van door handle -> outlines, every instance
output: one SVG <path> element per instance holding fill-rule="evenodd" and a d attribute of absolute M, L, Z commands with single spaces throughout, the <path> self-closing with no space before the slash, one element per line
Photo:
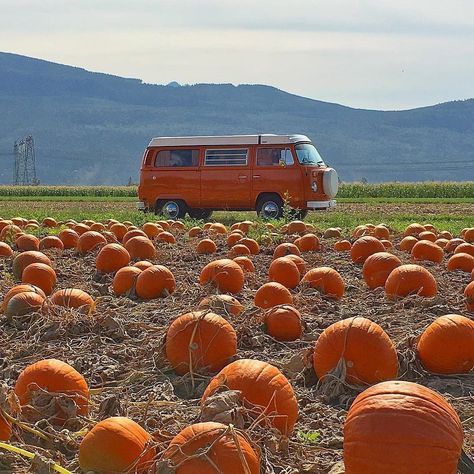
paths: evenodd
<path fill-rule="evenodd" d="M 249 178 L 245 175 L 239 175 L 238 178 L 242 180 Z"/>
<path fill-rule="evenodd" d="M 260 175 L 253 175 L 253 178 L 257 179 L 260 178 Z"/>

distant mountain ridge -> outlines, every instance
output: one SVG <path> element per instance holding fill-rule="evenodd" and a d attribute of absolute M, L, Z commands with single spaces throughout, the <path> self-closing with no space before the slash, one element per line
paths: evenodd
<path fill-rule="evenodd" d="M 150 138 L 157 136 L 268 133 L 300 133 L 308 135 L 315 143 L 327 163 L 336 168 L 344 182 L 365 179 L 369 181 L 474 180 L 474 98 L 404 111 L 380 111 L 357 109 L 293 95 L 270 86 L 258 85 L 200 84 L 189 86 L 173 82 L 168 85 L 147 84 L 138 79 L 120 77 L 8 53 L 0 53 L 0 183 L 10 183 L 13 169 L 12 147 L 15 139 L 31 133 L 35 139 L 37 155 L 37 172 L 41 182 L 47 184 L 125 184 L 130 177 L 136 182 L 142 153 Z"/>

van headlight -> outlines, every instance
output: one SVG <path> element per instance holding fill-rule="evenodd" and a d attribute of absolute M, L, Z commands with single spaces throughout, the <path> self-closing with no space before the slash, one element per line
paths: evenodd
<path fill-rule="evenodd" d="M 314 180 L 311 185 L 311 188 L 313 192 L 317 192 L 318 189 L 317 184 Z"/>

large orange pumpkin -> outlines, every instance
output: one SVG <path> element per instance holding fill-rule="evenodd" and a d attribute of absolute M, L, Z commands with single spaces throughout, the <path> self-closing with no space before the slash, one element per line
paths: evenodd
<path fill-rule="evenodd" d="M 346 418 L 344 426 L 344 455 L 345 473 L 352 474 L 384 473 L 399 474 L 427 473 L 434 474 L 456 474 L 463 441 L 463 429 L 457 413 L 442 396 L 426 387 L 411 382 L 395 381 L 386 381 L 373 386 L 358 395 L 352 404 Z"/>
<path fill-rule="evenodd" d="M 417 350 L 419 358 L 426 369 L 431 372 L 443 374 L 457 374 L 470 372 L 474 367 L 474 321 L 460 315 L 450 314 L 438 318 L 425 329 L 420 338 L 417 344 Z"/>
<path fill-rule="evenodd" d="M 302 284 L 318 290 L 329 297 L 339 299 L 343 296 L 345 288 L 344 282 L 340 274 L 335 269 L 328 267 L 318 267 L 308 271 L 302 279 Z"/>
<path fill-rule="evenodd" d="M 92 471 L 107 473 L 132 472 L 142 474 L 149 472 L 156 454 L 155 448 L 152 447 L 152 437 L 139 425 L 131 419 L 124 417 L 111 417 L 97 423 L 86 435 L 81 442 L 79 450 L 79 462 L 82 472 L 88 472 Z"/>
<path fill-rule="evenodd" d="M 418 265 L 410 264 L 406 265 L 402 265 L 393 270 L 388 277 L 385 284 L 385 292 L 388 297 L 404 297 L 413 294 L 425 297 L 434 297 L 437 293 L 437 282 L 431 273 L 426 269 Z"/>
<path fill-rule="evenodd" d="M 249 439 L 241 432 L 220 423 L 210 422 L 194 424 L 185 428 L 171 440 L 170 444 L 164 454 L 173 467 L 173 472 L 177 474 L 194 474 L 231 473 L 260 474 L 260 461 L 259 457 L 252 447 Z"/>
<path fill-rule="evenodd" d="M 65 250 L 66 249 L 76 248 L 79 239 L 79 235 L 74 230 L 70 229 L 63 229 L 63 230 L 59 232 L 58 237 L 62 242 Z"/>
<path fill-rule="evenodd" d="M 470 311 L 474 312 L 474 281 L 472 281 L 472 282 L 467 285 L 464 291 L 465 302 L 466 304 L 466 308 Z M 473 280 L 474 280 L 474 269 L 472 275 Z"/>
<path fill-rule="evenodd" d="M 41 412 L 41 408 L 45 401 L 42 396 L 46 392 L 65 395 L 74 402 L 78 415 L 87 416 L 88 412 L 89 392 L 88 386 L 83 376 L 67 363 L 56 359 L 44 359 L 25 368 L 20 374 L 15 384 L 14 391 L 17 396 L 22 407 L 22 415 L 29 421 L 34 422 L 45 417 L 47 414 Z M 61 424 L 67 420 L 67 413 L 62 409 L 60 404 L 56 402 L 53 408 L 54 413 L 50 414 L 52 423 Z"/>
<path fill-rule="evenodd" d="M 273 256 L 274 259 L 292 254 L 300 256 L 302 254 L 301 253 L 299 249 L 295 244 L 289 243 L 282 243 L 277 246 L 274 251 Z"/>
<path fill-rule="evenodd" d="M 40 311 L 43 307 L 45 299 L 43 295 L 38 292 L 32 291 L 23 291 L 9 297 L 8 303 L 6 304 L 4 312 L 7 317 L 22 316 L 36 311 Z"/>
<path fill-rule="evenodd" d="M 243 233 L 235 231 L 229 234 L 226 241 L 229 248 L 233 247 L 238 242 L 244 237 L 243 234 Z"/>
<path fill-rule="evenodd" d="M 111 273 L 115 272 L 129 264 L 131 256 L 130 255 L 126 248 L 119 244 L 114 243 L 110 243 L 101 248 L 96 259 L 96 267 L 99 272 L 104 273 Z"/>
<path fill-rule="evenodd" d="M 195 238 L 200 236 L 203 232 L 203 231 L 200 226 L 196 226 L 189 229 L 188 233 L 188 237 L 191 238 Z"/>
<path fill-rule="evenodd" d="M 233 258 L 239 256 L 251 255 L 251 253 L 248 247 L 239 243 L 235 245 L 229 250 L 228 254 L 229 258 Z"/>
<path fill-rule="evenodd" d="M 298 416 L 298 404 L 292 386 L 283 374 L 275 367 L 265 362 L 249 359 L 242 359 L 231 363 L 225 367 L 211 380 L 202 397 L 201 404 L 210 396 L 217 392 L 225 389 L 239 391 L 241 399 L 246 406 L 252 408 L 252 414 L 260 418 L 263 416 L 284 435 L 290 436 Z"/>
<path fill-rule="evenodd" d="M 324 330 L 316 341 L 313 356 L 313 367 L 319 379 L 323 379 L 335 369 L 339 364 L 343 363 L 345 367 L 345 382 L 358 385 L 371 384 L 397 377 L 398 369 L 398 362 L 396 349 L 389 337 L 379 325 L 363 317 L 353 317 L 336 322 Z"/>
<path fill-rule="evenodd" d="M 135 289 L 136 282 L 138 277 L 142 272 L 143 270 L 135 266 L 127 266 L 122 268 L 117 271 L 114 277 L 113 284 L 113 290 L 115 295 L 119 296 L 124 295 L 131 291 Z"/>
<path fill-rule="evenodd" d="M 384 225 L 380 224 L 374 227 L 373 236 L 381 240 L 389 240 L 390 238 L 390 232 L 388 228 Z"/>
<path fill-rule="evenodd" d="M 299 238 L 294 241 L 294 243 L 299 249 L 303 253 L 313 251 L 317 251 L 321 249 L 319 238 L 315 234 L 309 233 Z"/>
<path fill-rule="evenodd" d="M 169 294 L 173 293 L 176 287 L 176 282 L 173 274 L 167 267 L 160 265 L 155 265 L 141 272 L 138 276 L 136 283 L 136 293 L 139 298 L 144 299 L 153 299 L 167 296 Z"/>
<path fill-rule="evenodd" d="M 351 258 L 353 262 L 359 264 L 363 264 L 368 257 L 373 254 L 379 252 L 384 252 L 385 248 L 383 244 L 377 238 L 370 236 L 364 236 L 356 240 L 352 245 L 350 253 L 351 253 Z"/>
<path fill-rule="evenodd" d="M 94 251 L 107 244 L 107 240 L 101 233 L 94 231 L 87 231 L 80 235 L 77 244 L 77 249 L 79 253 L 84 254 Z"/>
<path fill-rule="evenodd" d="M 293 298 L 290 292 L 286 287 L 279 283 L 275 282 L 270 282 L 263 285 L 257 290 L 255 294 L 254 301 L 255 305 L 261 308 L 266 309 L 275 306 L 283 304 L 293 304 Z"/>
<path fill-rule="evenodd" d="M 202 270 L 200 276 L 200 283 L 202 286 L 212 283 L 220 292 L 237 294 L 242 290 L 244 283 L 244 274 L 240 266 L 235 262 L 229 259 L 221 259 L 208 263 Z"/>
<path fill-rule="evenodd" d="M 214 241 L 210 239 L 203 239 L 198 242 L 198 243 L 196 247 L 196 252 L 199 254 L 211 254 L 216 252 L 217 251 L 217 247 Z"/>
<path fill-rule="evenodd" d="M 134 262 L 133 266 L 139 268 L 140 270 L 144 270 L 154 265 L 152 263 L 148 261 L 139 261 L 135 263 Z"/>
<path fill-rule="evenodd" d="M 127 231 L 122 238 L 122 244 L 126 246 L 127 241 L 134 237 L 139 236 L 147 238 L 147 237 L 146 233 L 139 229 L 135 228 Z"/>
<path fill-rule="evenodd" d="M 21 251 L 27 251 L 31 250 L 35 251 L 39 250 L 40 246 L 40 240 L 36 236 L 28 234 L 24 234 L 18 236 L 15 241 L 16 248 Z"/>
<path fill-rule="evenodd" d="M 293 341 L 301 337 L 303 329 L 300 312 L 297 309 L 290 305 L 279 305 L 271 308 L 266 311 L 264 317 L 264 321 L 266 328 L 266 332 L 275 339 L 281 341 Z"/>
<path fill-rule="evenodd" d="M 156 250 L 154 246 L 152 241 L 147 237 L 141 236 L 136 236 L 126 240 L 128 241 L 124 244 L 126 249 L 130 255 L 131 259 L 135 259 L 142 260 L 151 259 L 155 258 L 156 254 Z"/>
<path fill-rule="evenodd" d="M 448 271 L 453 271 L 458 270 L 469 273 L 473 272 L 474 266 L 474 257 L 467 253 L 456 253 L 450 257 L 448 261 L 447 266 Z"/>
<path fill-rule="evenodd" d="M 437 237 L 435 233 L 431 231 L 424 231 L 419 234 L 418 237 L 419 240 L 425 240 L 429 241 L 434 242 L 436 241 Z"/>
<path fill-rule="evenodd" d="M 373 289 L 379 287 L 383 287 L 390 273 L 396 268 L 401 265 L 400 259 L 396 256 L 387 252 L 378 252 L 368 257 L 364 263 L 362 270 L 364 280 L 369 288 Z"/>
<path fill-rule="evenodd" d="M 300 280 L 300 272 L 296 264 L 290 259 L 286 257 L 279 257 L 272 261 L 269 268 L 269 280 L 277 282 L 281 284 L 290 289 L 295 288 L 299 284 Z"/>
<path fill-rule="evenodd" d="M 411 251 L 412 259 L 420 261 L 430 261 L 436 263 L 441 263 L 444 257 L 444 252 L 442 248 L 434 242 L 427 240 L 419 240 L 413 247 Z"/>
<path fill-rule="evenodd" d="M 13 224 L 10 224 L 6 226 L 0 231 L 0 241 L 8 242 L 10 243 L 15 241 L 18 235 L 20 235 L 22 232 L 21 228 Z"/>
<path fill-rule="evenodd" d="M 40 294 L 44 300 L 46 297 L 45 293 L 39 288 L 33 285 L 25 284 L 19 284 L 21 285 L 16 285 L 9 290 L 5 295 L 3 300 L 1 309 L 4 313 L 6 310 L 6 308 L 10 299 L 17 294 L 25 292 L 32 292 Z"/>
<path fill-rule="evenodd" d="M 244 272 L 251 273 L 255 273 L 256 270 L 254 265 L 252 261 L 248 257 L 244 256 L 238 256 L 233 259 L 233 261 L 237 263 L 242 269 Z"/>
<path fill-rule="evenodd" d="M 179 375 L 183 375 L 189 372 L 198 373 L 204 371 L 214 373 L 222 369 L 237 352 L 237 337 L 234 329 L 224 318 L 214 313 L 198 312 L 190 312 L 179 317 L 172 322 L 167 331 L 165 346 L 166 356 L 170 364 Z"/>
<path fill-rule="evenodd" d="M 444 250 L 446 253 L 450 253 L 454 252 L 457 247 L 465 242 L 463 239 L 459 238 L 452 238 L 454 239 L 450 239 L 446 245 L 445 244 Z"/>
<path fill-rule="evenodd" d="M 258 243 L 258 242 L 253 239 L 249 238 L 242 238 L 238 243 L 241 245 L 245 245 L 250 251 L 251 255 L 256 255 L 260 253 L 260 247 Z"/>
<path fill-rule="evenodd" d="M 466 242 L 457 246 L 454 252 L 455 254 L 460 253 L 466 253 L 474 257 L 474 245 Z"/>
<path fill-rule="evenodd" d="M 110 227 L 110 231 L 116 236 L 119 241 L 123 241 L 123 239 L 128 230 L 126 226 L 124 224 L 120 223 L 116 222 L 118 223 L 113 223 Z"/>
<path fill-rule="evenodd" d="M 12 434 L 11 424 L 2 416 L 1 412 L 0 411 L 0 441 L 7 442 L 10 438 Z"/>
<path fill-rule="evenodd" d="M 334 251 L 339 252 L 343 252 L 350 251 L 352 246 L 350 242 L 347 240 L 342 240 L 334 243 Z"/>
<path fill-rule="evenodd" d="M 474 243 L 474 227 L 470 227 L 472 228 L 468 228 L 464 231 L 463 236 L 464 240 L 469 243 Z"/>
<path fill-rule="evenodd" d="M 27 251 L 19 254 L 14 258 L 13 263 L 13 274 L 16 279 L 21 279 L 23 271 L 27 266 L 33 263 L 43 263 L 50 266 L 52 265 L 51 261 L 46 255 L 41 252 L 37 251 Z"/>
<path fill-rule="evenodd" d="M 288 224 L 287 233 L 290 234 L 302 234 L 306 232 L 306 224 L 302 221 L 296 220 L 294 221 L 293 221 Z"/>
<path fill-rule="evenodd" d="M 404 236 L 418 236 L 420 233 L 425 231 L 426 229 L 424 226 L 417 223 L 413 223 L 413 224 L 408 225 L 404 232 Z"/>
<path fill-rule="evenodd" d="M 405 236 L 400 242 L 399 246 L 400 250 L 404 251 L 405 252 L 411 252 L 414 246 L 418 241 L 417 237 L 411 236 Z"/>
<path fill-rule="evenodd" d="M 52 294 L 50 299 L 53 304 L 59 306 L 70 308 L 81 309 L 87 311 L 94 305 L 94 301 L 92 297 L 86 292 L 80 289 L 74 288 L 68 288 L 59 290 Z"/>
<path fill-rule="evenodd" d="M 156 224 L 149 222 L 148 222 L 142 225 L 143 230 L 146 234 L 149 239 L 156 237 L 159 233 L 163 231 L 162 227 Z"/>
<path fill-rule="evenodd" d="M 157 235 L 156 239 L 159 241 L 167 243 L 171 245 L 177 244 L 176 243 L 176 239 L 172 233 L 164 231 Z"/>
<path fill-rule="evenodd" d="M 13 256 L 13 249 L 8 244 L 4 242 L 0 242 L 0 258 L 5 257 L 9 257 Z"/>
<path fill-rule="evenodd" d="M 41 250 L 48 249 L 56 249 L 61 251 L 64 250 L 64 245 L 62 241 L 56 236 L 47 236 L 43 238 L 42 238 L 39 246 Z"/>
<path fill-rule="evenodd" d="M 23 271 L 22 276 L 22 283 L 30 284 L 38 287 L 42 289 L 48 296 L 52 291 L 56 283 L 57 279 L 56 273 L 49 265 L 42 263 L 32 263 L 26 267 Z"/>

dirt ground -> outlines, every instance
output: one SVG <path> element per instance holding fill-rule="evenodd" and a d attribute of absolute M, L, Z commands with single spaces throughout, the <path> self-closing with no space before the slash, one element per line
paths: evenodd
<path fill-rule="evenodd" d="M 79 472 L 77 453 L 82 431 L 108 416 L 121 415 L 129 416 L 155 435 L 159 448 L 165 447 L 168 440 L 183 428 L 199 419 L 199 399 L 211 377 L 199 375 L 193 390 L 190 377 L 176 376 L 163 357 L 162 342 L 169 324 L 178 316 L 194 309 L 211 290 L 198 284 L 200 270 L 209 261 L 227 256 L 226 238 L 217 238 L 219 252 L 212 256 L 197 256 L 193 243 L 181 238 L 176 246 L 168 247 L 159 243 L 156 262 L 167 266 L 175 275 L 177 286 L 175 293 L 164 299 L 143 302 L 113 296 L 110 289 L 111 276 L 97 278 L 95 274 L 94 253 L 83 258 L 68 250 L 61 255 L 46 251 L 53 261 L 58 277 L 57 288 L 81 288 L 97 299 L 97 310 L 91 317 L 72 310 L 55 311 L 45 315 L 37 314 L 13 322 L 0 318 L 0 378 L 10 389 L 24 367 L 42 358 L 57 358 L 69 363 L 83 374 L 93 391 L 90 418 L 74 421 L 69 430 L 56 431 L 44 421 L 38 425 L 49 437 L 50 441 L 41 441 L 25 432 L 15 430 L 14 444 L 42 455 L 75 472 Z M 248 275 L 244 289 L 237 297 L 246 309 L 242 316 L 229 318 L 238 335 L 238 358 L 253 358 L 266 361 L 280 368 L 294 386 L 299 405 L 299 419 L 289 442 L 282 443 L 269 431 L 255 429 L 250 435 L 262 450 L 262 472 L 285 474 L 308 473 L 317 474 L 328 473 L 337 462 L 342 460 L 343 446 L 342 429 L 346 413 L 357 392 L 348 388 L 334 398 L 321 394 L 310 362 L 312 348 L 320 333 L 332 323 L 353 316 L 364 316 L 380 324 L 397 346 L 400 363 L 399 379 L 421 383 L 442 393 L 456 409 L 463 423 L 466 451 L 474 454 L 474 375 L 443 377 L 428 374 L 414 359 L 412 342 L 437 316 L 453 313 L 474 317 L 464 309 L 462 291 L 470 280 L 469 274 L 446 271 L 446 260 L 441 264 L 424 264 L 435 276 L 439 286 L 439 295 L 431 299 L 412 297 L 396 301 L 388 300 L 382 290 L 368 290 L 362 278 L 360 268 L 352 263 L 348 254 L 339 254 L 332 251 L 333 240 L 325 240 L 322 251 L 303 254 L 308 269 L 323 265 L 331 266 L 341 273 L 346 285 L 346 293 L 340 301 L 331 300 L 314 291 L 298 290 L 294 292 L 295 305 L 301 313 L 306 327 L 302 339 L 291 343 L 279 343 L 264 333 L 261 320 L 262 312 L 253 306 L 254 293 L 266 280 L 274 246 L 263 248 L 261 254 L 252 258 L 257 270 L 255 275 Z M 0 472 L 30 472 L 30 461 L 23 457 L 0 452 Z M 0 298 L 14 283 L 10 271 L 11 261 L 0 260 Z M 409 255 L 393 250 L 405 264 L 409 262 Z M 350 211 L 365 205 L 344 205 Z M 450 213 L 457 212 L 456 206 L 450 205 Z M 312 441 L 311 433 L 318 433 L 317 439 Z M 432 212 L 440 211 L 437 204 Z"/>

